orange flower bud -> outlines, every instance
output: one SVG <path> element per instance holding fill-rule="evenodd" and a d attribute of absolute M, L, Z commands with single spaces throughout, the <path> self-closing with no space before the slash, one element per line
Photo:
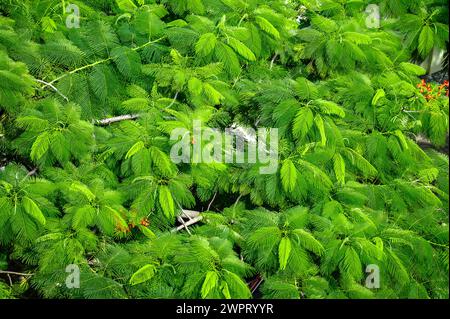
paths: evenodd
<path fill-rule="evenodd" d="M 140 223 L 141 225 L 146 227 L 150 225 L 149 221 L 147 221 L 149 220 L 145 218 L 141 220 Z"/>

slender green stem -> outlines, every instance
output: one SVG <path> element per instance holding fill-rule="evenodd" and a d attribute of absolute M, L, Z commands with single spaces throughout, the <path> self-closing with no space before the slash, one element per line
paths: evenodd
<path fill-rule="evenodd" d="M 450 247 L 447 245 L 441 244 L 426 240 L 429 244 L 436 246 L 443 247 L 447 249 Z"/>
<path fill-rule="evenodd" d="M 11 271 L 6 271 L 0 270 L 0 274 L 9 274 L 23 276 L 32 276 L 35 274 L 27 273 L 23 273 Z"/>
<path fill-rule="evenodd" d="M 113 59 L 112 55 L 110 57 L 92 63 L 75 69 L 63 74 L 60 76 L 49 82 L 41 88 L 45 88 L 47 85 L 51 85 L 56 82 L 66 77 L 67 76 L 78 72 L 95 66 L 109 61 Z M 165 36 L 158 39 L 151 41 L 148 42 L 140 46 L 131 49 L 134 51 L 140 50 L 148 45 L 158 42 L 164 39 L 166 37 Z"/>

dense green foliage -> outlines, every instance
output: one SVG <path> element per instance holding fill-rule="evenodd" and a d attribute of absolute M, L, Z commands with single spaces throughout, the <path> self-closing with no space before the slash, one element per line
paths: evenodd
<path fill-rule="evenodd" d="M 437 147 L 444 145 L 448 134 L 449 104 L 445 94 L 427 97 L 418 85 L 426 71 L 412 62 L 424 60 L 435 48 L 448 49 L 448 1 L 440 0 L 85 0 L 72 0 L 80 9 L 79 29 L 67 27 L 66 20 L 72 17 L 65 0 L 0 0 L 0 279 L 0 298 L 40 297 L 51 298 L 252 298 L 252 292 L 246 284 L 258 274 L 264 279 L 257 293 L 265 298 L 449 298 L 448 156 L 431 149 L 422 150 L 415 141 L 418 134 L 427 138 Z M 279 128 L 279 170 L 273 175 L 260 175 L 258 166 L 215 163 L 174 164 L 170 158 L 170 131 L 179 126 L 191 131 L 194 119 L 201 119 L 204 126 L 226 128 L 234 125 Z M 367 28 L 365 9 L 371 2 L 380 5 L 382 19 L 380 28 Z M 379 265 L 382 286 L 376 290 L 365 287 L 366 265 Z M 70 289 L 65 285 L 68 264 L 77 264 L 81 270 L 80 288 Z M 183 228 L 188 208 L 201 212 L 195 225 Z M 131 119 L 108 123 L 103 119 L 126 114 Z"/>

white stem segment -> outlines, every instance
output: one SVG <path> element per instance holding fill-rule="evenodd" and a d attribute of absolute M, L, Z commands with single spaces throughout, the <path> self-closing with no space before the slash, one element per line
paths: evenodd
<path fill-rule="evenodd" d="M 179 226 L 173 229 L 172 228 L 172 232 L 177 232 L 202 220 L 203 218 L 203 216 L 199 216 L 190 220 L 189 220 L 182 225 Z"/>
<path fill-rule="evenodd" d="M 115 117 L 103 119 L 101 120 L 97 120 L 96 123 L 102 125 L 108 125 L 113 123 L 122 121 L 127 120 L 134 120 L 138 118 L 140 116 L 137 114 L 126 114 L 128 115 L 123 115 Z"/>
<path fill-rule="evenodd" d="M 43 87 L 48 86 L 52 89 L 58 94 L 62 97 L 68 102 L 70 100 L 64 95 L 52 84 L 39 79 L 35 79 L 35 81 L 46 85 Z"/>

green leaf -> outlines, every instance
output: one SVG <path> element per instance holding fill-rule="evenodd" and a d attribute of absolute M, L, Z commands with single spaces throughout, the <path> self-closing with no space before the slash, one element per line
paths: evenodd
<path fill-rule="evenodd" d="M 143 11 L 136 16 L 135 22 L 136 30 L 141 34 L 146 35 L 149 41 L 152 39 L 162 35 L 163 34 L 164 24 L 157 15 L 151 12 L 147 11 Z"/>
<path fill-rule="evenodd" d="M 427 25 L 423 27 L 419 37 L 419 43 L 418 48 L 420 55 L 424 58 L 430 53 L 434 46 L 434 33 L 430 26 Z"/>
<path fill-rule="evenodd" d="M 403 150 L 408 150 L 409 148 L 407 141 L 405 137 L 401 131 L 400 130 L 396 130 L 395 129 L 394 134 L 398 139 L 400 143 L 402 146 Z"/>
<path fill-rule="evenodd" d="M 116 47 L 111 51 L 111 55 L 113 60 L 117 67 L 117 68 L 122 75 L 129 79 L 135 78 L 141 74 L 141 62 L 140 55 L 135 51 L 127 47 Z"/>
<path fill-rule="evenodd" d="M 30 156 L 33 161 L 36 161 L 40 159 L 48 150 L 50 146 L 49 134 L 47 131 L 42 133 L 37 137 L 32 146 Z"/>
<path fill-rule="evenodd" d="M 302 40 L 308 42 L 313 42 L 317 41 L 322 38 L 322 34 L 320 31 L 310 28 L 304 28 L 297 31 L 297 36 Z"/>
<path fill-rule="evenodd" d="M 125 159 L 127 159 L 131 157 L 138 152 L 144 148 L 145 148 L 145 146 L 144 142 L 140 141 L 138 141 L 130 148 L 126 154 Z"/>
<path fill-rule="evenodd" d="M 157 238 L 153 231 L 152 231 L 148 228 L 142 225 L 138 225 L 138 227 L 145 236 L 150 239 L 155 239 Z"/>
<path fill-rule="evenodd" d="M 141 111 L 147 109 L 149 106 L 149 102 L 148 98 L 132 98 L 122 102 L 122 106 L 127 110 L 134 111 L 132 112 Z"/>
<path fill-rule="evenodd" d="M 86 227 L 92 223 L 95 217 L 96 211 L 93 207 L 89 205 L 85 205 L 77 209 L 73 216 L 72 223 L 73 228 L 76 229 L 80 229 Z"/>
<path fill-rule="evenodd" d="M 217 273 L 214 271 L 208 271 L 205 277 L 201 290 L 201 296 L 203 299 L 207 298 L 211 291 L 217 287 L 219 278 Z"/>
<path fill-rule="evenodd" d="M 342 260 L 340 264 L 341 268 L 341 271 L 345 272 L 347 275 L 359 280 L 361 278 L 362 274 L 362 268 L 360 259 L 357 253 L 353 247 L 349 246 L 345 246 L 345 252 Z"/>
<path fill-rule="evenodd" d="M 314 101 L 315 104 L 320 107 L 321 111 L 325 114 L 330 115 L 335 115 L 339 117 L 344 118 L 345 116 L 345 112 L 340 106 L 333 102 L 320 99 Z"/>
<path fill-rule="evenodd" d="M 108 205 L 106 205 L 105 204 L 104 209 L 109 211 L 111 214 L 114 220 L 116 226 L 120 226 L 121 229 L 126 229 L 128 228 L 128 224 L 127 223 L 120 213 L 115 209 Z"/>
<path fill-rule="evenodd" d="M 286 192 L 291 192 L 294 190 L 297 183 L 297 169 L 294 164 L 290 159 L 286 159 L 283 163 L 280 171 L 283 188 Z"/>
<path fill-rule="evenodd" d="M 324 123 L 322 117 L 318 114 L 317 114 L 314 119 L 315 124 L 319 131 L 321 138 L 321 142 L 322 146 L 326 146 L 327 139 L 325 131 Z"/>
<path fill-rule="evenodd" d="M 202 15 L 205 13 L 205 9 L 202 0 L 191 0 L 186 2 L 187 7 L 193 14 L 197 14 Z"/>
<path fill-rule="evenodd" d="M 25 212 L 29 214 L 31 216 L 42 225 L 46 225 L 46 219 L 42 212 L 38 206 L 33 200 L 26 196 L 22 198 L 22 202 Z"/>
<path fill-rule="evenodd" d="M 383 240 L 379 237 L 374 237 L 373 240 L 375 243 L 376 248 L 377 246 L 378 254 L 378 259 L 382 260 L 384 253 L 384 245 Z"/>
<path fill-rule="evenodd" d="M 310 108 L 306 107 L 301 107 L 303 108 L 300 108 L 295 117 L 293 124 L 292 130 L 294 137 L 299 138 L 297 139 L 303 140 L 306 136 L 310 130 L 313 125 L 314 121 L 314 115 Z"/>
<path fill-rule="evenodd" d="M 308 250 L 311 251 L 319 256 L 322 256 L 325 251 L 325 250 L 322 244 L 310 233 L 302 229 L 295 229 L 293 232 L 297 237 L 301 245 Z"/>
<path fill-rule="evenodd" d="M 169 188 L 166 186 L 160 186 L 159 189 L 159 202 L 165 216 L 170 219 L 173 219 L 175 214 L 174 205 L 174 201 L 171 193 Z"/>
<path fill-rule="evenodd" d="M 28 129 L 34 131 L 40 131 L 46 129 L 48 126 L 48 120 L 42 119 L 35 116 L 25 116 L 17 118 L 16 122 L 19 127 Z"/>
<path fill-rule="evenodd" d="M 426 74 L 426 70 L 420 66 L 412 63 L 406 62 L 402 62 L 401 64 L 400 62 L 400 67 L 406 72 L 412 75 L 419 76 L 425 75 Z"/>
<path fill-rule="evenodd" d="M 3 180 L 0 180 L 0 186 L 8 193 L 13 189 L 13 185 L 12 185 L 9 183 Z"/>
<path fill-rule="evenodd" d="M 196 54 L 202 57 L 208 56 L 214 49 L 216 45 L 217 41 L 215 34 L 211 33 L 204 33 L 199 39 L 195 46 Z"/>
<path fill-rule="evenodd" d="M 320 187 L 330 188 L 333 184 L 329 177 L 328 176 L 324 171 L 315 165 L 307 161 L 299 159 L 301 160 L 298 161 L 301 167 L 306 169 L 311 173 L 313 174 L 314 178 L 315 179 L 311 181 L 313 184 L 320 185 Z"/>
<path fill-rule="evenodd" d="M 173 49 L 170 51 L 170 55 L 174 64 L 179 65 L 181 65 L 183 62 L 183 57 L 178 50 L 174 49 Z M 183 75 L 184 77 L 184 72 Z"/>
<path fill-rule="evenodd" d="M 53 33 L 56 29 L 57 31 L 57 26 L 54 20 L 49 17 L 46 16 L 41 19 L 41 22 L 42 30 L 45 32 Z"/>
<path fill-rule="evenodd" d="M 51 148 L 52 153 L 57 159 L 60 163 L 63 163 L 68 161 L 70 157 L 70 143 L 65 137 L 63 133 L 59 131 L 53 131 L 53 132 L 50 139 L 51 139 L 50 150 Z"/>
<path fill-rule="evenodd" d="M 423 169 L 418 172 L 418 176 L 419 176 L 421 180 L 427 183 L 433 183 L 438 177 L 440 172 L 438 168 L 432 167 L 433 168 Z"/>
<path fill-rule="evenodd" d="M 164 176 L 172 176 L 175 170 L 175 166 L 166 153 L 162 151 L 158 148 L 154 146 L 153 146 L 149 148 L 150 152 L 150 155 L 153 163 L 159 170 Z"/>
<path fill-rule="evenodd" d="M 203 91 L 203 85 L 202 81 L 195 77 L 193 77 L 189 79 L 188 84 L 188 88 L 190 93 L 195 96 L 200 96 Z"/>
<path fill-rule="evenodd" d="M 355 32 L 345 32 L 344 34 L 343 32 L 343 37 L 352 42 L 359 45 L 360 44 L 371 44 L 372 42 L 372 40 L 370 36 L 361 33 Z"/>
<path fill-rule="evenodd" d="M 133 2 L 132 0 L 116 0 L 117 5 L 121 11 L 130 12 L 135 12 L 133 11 L 137 8 L 136 6 Z"/>
<path fill-rule="evenodd" d="M 446 138 L 448 131 L 449 120 L 448 115 L 441 111 L 442 112 L 431 112 L 429 120 L 429 136 L 434 145 L 439 146 L 444 146 L 446 142 Z"/>
<path fill-rule="evenodd" d="M 231 297 L 228 285 L 226 282 L 227 281 L 222 281 L 221 286 L 221 290 L 226 300 L 227 299 L 231 299 Z"/>
<path fill-rule="evenodd" d="M 296 79 L 296 83 L 295 87 L 297 91 L 299 97 L 304 100 L 313 100 L 318 98 L 318 90 L 314 83 L 303 77 L 300 77 Z"/>
<path fill-rule="evenodd" d="M 324 32 L 329 33 L 336 31 L 338 28 L 337 23 L 333 20 L 319 15 L 315 15 L 315 16 L 311 18 L 311 25 L 315 28 L 319 30 Z"/>
<path fill-rule="evenodd" d="M 387 257 L 387 269 L 388 273 L 398 280 L 399 283 L 400 281 L 403 285 L 404 284 L 408 283 L 410 280 L 410 273 L 407 269 L 402 261 L 394 251 L 393 249 L 389 248 L 390 249 L 386 249 Z"/>
<path fill-rule="evenodd" d="M 226 270 L 228 269 L 223 269 L 223 272 L 222 272 L 224 280 L 227 282 L 229 290 L 230 290 L 230 295 L 232 294 L 231 298 L 248 299 L 252 297 L 252 296 L 251 292 L 244 280 L 238 276 L 238 275 L 233 272 Z"/>
<path fill-rule="evenodd" d="M 280 242 L 278 250 L 279 262 L 280 266 L 280 270 L 284 270 L 286 268 L 288 260 L 289 259 L 292 247 L 291 246 L 291 242 L 289 238 L 285 237 L 283 237 Z"/>
<path fill-rule="evenodd" d="M 360 170 L 361 170 L 365 177 L 366 176 L 371 177 L 376 176 L 378 172 L 374 166 L 369 162 L 361 155 L 352 149 L 348 148 L 346 148 L 344 152 L 344 154 L 348 160 Z"/>
<path fill-rule="evenodd" d="M 64 239 L 64 234 L 59 232 L 55 233 L 51 233 L 41 236 L 40 237 L 36 239 L 36 243 L 41 243 L 47 241 L 52 241 Z"/>
<path fill-rule="evenodd" d="M 155 275 L 157 270 L 155 265 L 153 264 L 149 264 L 142 267 L 132 275 L 129 281 L 130 284 L 134 286 L 135 285 L 145 282 L 152 279 Z"/>
<path fill-rule="evenodd" d="M 381 98 L 385 97 L 385 91 L 382 89 L 378 89 L 372 99 L 372 105 L 375 106 L 376 106 L 378 102 Z"/>
<path fill-rule="evenodd" d="M 271 35 L 275 38 L 278 39 L 280 38 L 280 34 L 276 28 L 266 19 L 265 18 L 260 16 L 256 16 L 255 19 L 256 24 L 265 32 Z"/>
<path fill-rule="evenodd" d="M 219 105 L 224 98 L 224 96 L 214 88 L 211 84 L 207 83 L 204 83 L 203 85 L 203 89 L 206 95 L 209 99 L 214 105 Z"/>
<path fill-rule="evenodd" d="M 72 182 L 70 189 L 79 192 L 86 196 L 86 197 L 89 201 L 93 201 L 95 198 L 96 197 L 90 190 L 87 186 L 79 182 L 74 182 L 73 184 Z"/>
<path fill-rule="evenodd" d="M 246 59 L 250 61 L 256 61 L 256 58 L 253 52 L 244 44 L 240 41 L 232 37 L 228 37 L 228 44 L 240 55 Z"/>
<path fill-rule="evenodd" d="M 237 76 L 240 72 L 241 68 L 238 57 L 237 56 L 234 50 L 229 46 L 224 43 L 220 42 L 218 42 L 214 53 L 216 58 L 221 62 L 223 63 L 225 69 L 229 75 L 233 76 Z"/>
<path fill-rule="evenodd" d="M 336 153 L 333 158 L 333 166 L 337 181 L 338 181 L 340 185 L 344 185 L 345 183 L 345 175 L 346 173 L 345 162 L 341 155 L 338 153 Z"/>

